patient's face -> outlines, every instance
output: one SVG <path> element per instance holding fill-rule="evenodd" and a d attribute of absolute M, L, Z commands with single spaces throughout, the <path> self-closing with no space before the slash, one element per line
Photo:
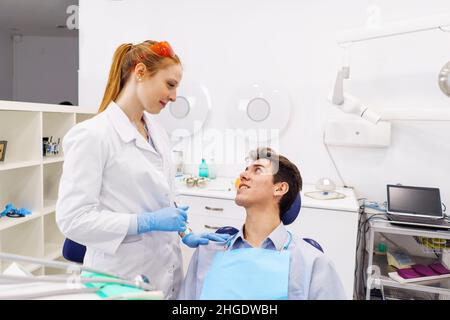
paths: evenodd
<path fill-rule="evenodd" d="M 246 208 L 255 205 L 263 205 L 275 200 L 273 192 L 274 191 L 273 174 L 273 170 L 271 161 L 267 159 L 258 159 L 245 169 L 240 175 L 241 183 L 237 191 L 235 201 L 237 205 L 242 206 Z"/>

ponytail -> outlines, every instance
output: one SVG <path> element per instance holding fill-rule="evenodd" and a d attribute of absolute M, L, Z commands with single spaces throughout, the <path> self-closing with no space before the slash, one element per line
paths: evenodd
<path fill-rule="evenodd" d="M 108 106 L 111 102 L 115 100 L 119 94 L 123 86 L 124 79 L 124 75 L 122 75 L 122 71 L 123 61 L 125 56 L 130 50 L 133 45 L 130 43 L 126 44 L 123 44 L 118 47 L 114 53 L 113 60 L 109 75 L 108 81 L 106 87 L 100 107 L 98 111 L 99 113 L 104 111 Z"/>
<path fill-rule="evenodd" d="M 149 75 L 152 76 L 160 70 L 165 68 L 170 64 L 181 64 L 179 57 L 175 55 L 170 57 L 156 53 L 149 47 L 157 42 L 148 40 L 134 46 L 130 43 L 120 45 L 116 50 L 114 54 L 108 80 L 102 101 L 98 112 L 100 113 L 104 111 L 112 101 L 115 101 L 123 88 L 134 66 L 139 62 L 143 63 L 149 72 Z"/>

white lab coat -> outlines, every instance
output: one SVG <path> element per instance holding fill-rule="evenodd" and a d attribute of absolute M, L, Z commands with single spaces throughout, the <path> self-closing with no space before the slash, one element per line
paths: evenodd
<path fill-rule="evenodd" d="M 56 220 L 59 228 L 66 237 L 87 246 L 84 265 L 133 278 L 139 274 L 145 274 L 156 287 L 164 292 L 166 298 L 173 299 L 177 296 L 182 279 L 182 261 L 179 235 L 175 232 L 150 232 L 140 235 L 126 236 L 130 225 L 138 213 L 157 210 L 164 207 L 172 206 L 174 198 L 174 170 L 172 166 L 169 139 L 163 128 L 158 125 L 149 113 L 143 114 L 156 150 L 145 139 L 132 124 L 118 105 L 113 102 L 105 111 L 89 120 L 76 125 L 65 135 L 62 146 L 65 156 L 64 166 L 59 188 L 59 195 L 56 207 Z"/>

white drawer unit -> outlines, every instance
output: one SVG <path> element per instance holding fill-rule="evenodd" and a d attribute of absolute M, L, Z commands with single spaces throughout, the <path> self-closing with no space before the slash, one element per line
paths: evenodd
<path fill-rule="evenodd" d="M 205 197 L 191 196 L 179 196 L 178 198 L 179 204 L 183 205 L 187 205 L 190 207 L 188 211 L 188 216 L 197 215 L 211 217 L 224 218 L 231 219 L 235 219 L 243 221 L 245 218 L 245 210 L 235 204 L 234 200 Z"/>
<path fill-rule="evenodd" d="M 212 233 L 223 227 L 230 226 L 240 229 L 244 222 L 244 220 L 228 218 L 209 216 L 192 214 L 190 217 L 190 226 L 194 232 L 205 232 Z"/>

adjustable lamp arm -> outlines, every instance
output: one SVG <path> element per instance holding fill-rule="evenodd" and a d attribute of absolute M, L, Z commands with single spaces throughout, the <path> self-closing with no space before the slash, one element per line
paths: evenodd
<path fill-rule="evenodd" d="M 344 93 L 343 86 L 343 82 L 344 78 L 348 78 L 348 66 L 341 69 L 343 70 L 339 70 L 337 74 L 335 83 L 332 94 L 330 99 L 332 103 L 336 105 L 343 111 L 347 113 L 351 113 L 355 114 L 364 119 L 375 124 L 380 120 L 380 116 L 361 103 L 361 101 L 355 97 Z"/>

